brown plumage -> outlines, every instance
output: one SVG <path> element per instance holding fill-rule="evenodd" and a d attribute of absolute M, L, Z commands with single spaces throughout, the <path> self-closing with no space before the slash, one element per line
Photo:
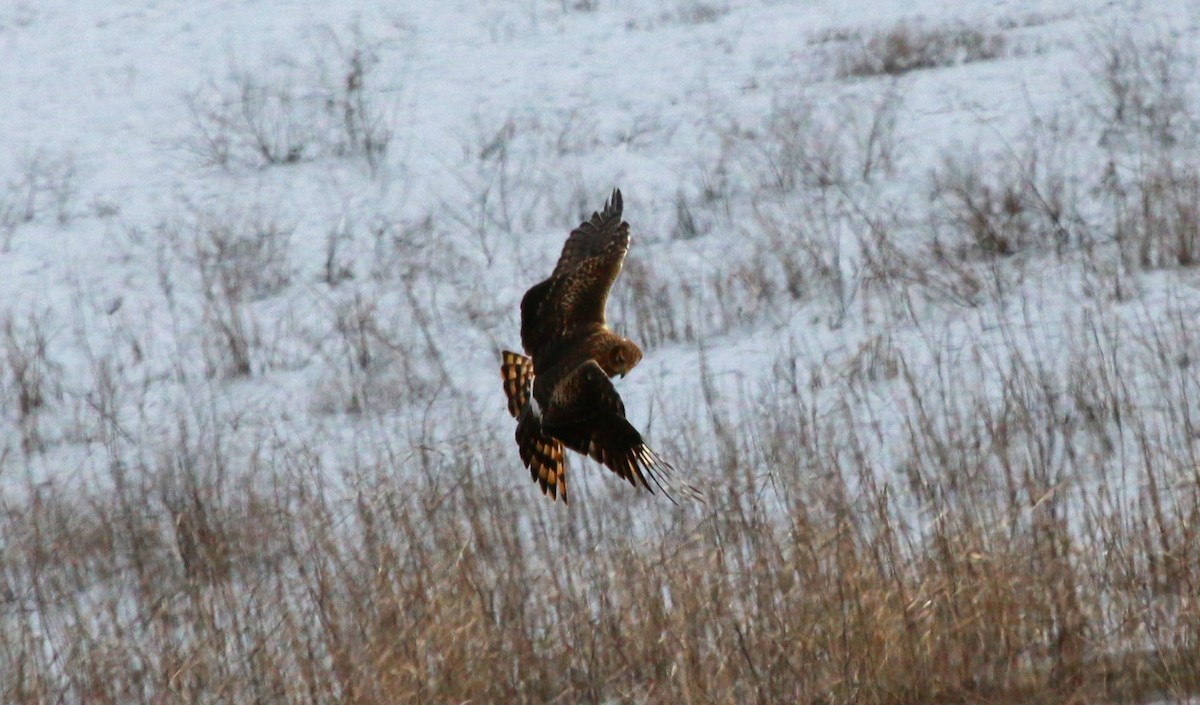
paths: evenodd
<path fill-rule="evenodd" d="M 567 501 L 564 446 L 593 458 L 630 483 L 654 491 L 648 478 L 670 498 L 672 489 L 700 498 L 695 488 L 674 479 L 674 469 L 647 447 L 638 431 L 627 421 L 623 404 L 610 378 L 628 373 L 643 357 L 638 345 L 608 329 L 604 315 L 608 293 L 621 268 L 630 240 L 628 224 L 621 219 L 623 203 L 618 189 L 602 210 L 573 230 L 550 277 L 528 289 L 521 303 L 521 340 L 527 356 L 503 350 L 501 372 L 510 414 L 518 420 L 516 439 L 522 461 L 547 495 Z"/>

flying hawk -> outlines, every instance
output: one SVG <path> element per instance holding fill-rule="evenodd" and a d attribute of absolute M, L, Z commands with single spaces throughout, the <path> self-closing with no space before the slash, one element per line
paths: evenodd
<path fill-rule="evenodd" d="M 635 486 L 641 485 L 653 493 L 655 486 L 673 500 L 672 489 L 700 499 L 698 490 L 675 479 L 675 470 L 646 445 L 640 433 L 626 420 L 623 402 L 609 378 L 628 373 L 643 357 L 637 344 L 611 331 L 604 320 L 608 293 L 619 272 L 630 243 L 629 225 L 622 220 L 622 196 L 615 189 L 609 202 L 570 234 L 551 276 L 528 290 L 521 301 L 521 341 L 527 355 L 502 350 L 501 372 L 510 414 L 518 420 L 516 438 L 521 459 L 545 494 L 568 501 L 564 446 L 595 459 Z"/>

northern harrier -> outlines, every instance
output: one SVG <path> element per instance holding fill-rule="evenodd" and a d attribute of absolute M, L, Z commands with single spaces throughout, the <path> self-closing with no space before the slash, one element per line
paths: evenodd
<path fill-rule="evenodd" d="M 604 318 L 608 293 L 620 270 L 630 242 L 629 225 L 621 219 L 623 198 L 617 189 L 601 213 L 595 213 L 570 234 L 551 276 L 528 290 L 521 303 L 521 341 L 527 356 L 503 350 L 501 371 L 510 414 L 519 421 L 515 435 L 521 458 L 544 493 L 567 502 L 564 446 L 595 459 L 634 485 L 654 491 L 648 479 L 670 498 L 672 489 L 699 497 L 696 489 L 674 480 L 674 470 L 645 444 L 641 435 L 626 419 L 624 405 L 609 377 L 627 374 L 643 357 L 638 345 L 608 329 Z"/>

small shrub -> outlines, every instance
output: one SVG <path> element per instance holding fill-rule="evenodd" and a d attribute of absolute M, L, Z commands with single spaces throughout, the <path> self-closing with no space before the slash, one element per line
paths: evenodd
<path fill-rule="evenodd" d="M 747 133 L 738 135 L 747 148 L 744 154 L 751 155 L 749 167 L 762 188 L 784 195 L 801 188 L 827 189 L 871 182 L 879 173 L 890 174 L 895 167 L 897 115 L 901 106 L 900 94 L 893 86 L 877 95 L 859 99 L 848 99 L 832 105 L 817 102 L 802 94 L 776 101 L 762 128 L 762 134 Z"/>
<path fill-rule="evenodd" d="M 326 32 L 327 53 L 338 57 L 338 64 L 330 68 L 319 59 L 308 63 L 282 59 L 276 66 L 252 71 L 234 67 L 228 80 L 213 82 L 185 96 L 194 132 L 184 143 L 207 166 L 226 168 L 237 165 L 258 168 L 292 164 L 328 156 L 359 156 L 365 160 L 373 174 L 379 169 L 391 143 L 390 117 L 374 89 L 374 71 L 379 62 L 380 44 L 369 41 L 355 28 L 347 40 L 331 30 Z"/>
<path fill-rule="evenodd" d="M 917 70 L 964 64 L 995 59 L 1003 55 L 1006 43 L 1003 35 L 965 27 L 951 27 L 920 29 L 902 24 L 889 30 L 870 35 L 858 48 L 848 48 L 838 61 L 837 73 L 839 77 L 864 77 L 884 74 L 895 76 Z"/>
<path fill-rule="evenodd" d="M 765 202 L 755 203 L 754 214 L 761 240 L 758 244 L 760 266 L 758 274 L 759 280 L 773 280 L 781 282 L 779 288 L 795 302 L 819 301 L 832 304 L 834 311 L 831 322 L 836 327 L 843 321 L 855 296 L 860 274 L 855 242 L 848 237 L 855 227 L 842 196 L 823 191 L 811 201 L 790 199 L 780 204 Z"/>
<path fill-rule="evenodd" d="M 727 4 L 711 2 L 700 0 L 680 0 L 676 5 L 673 14 L 673 20 L 685 24 L 705 24 L 714 22 L 729 13 L 730 9 Z"/>
<path fill-rule="evenodd" d="M 665 343 L 689 339 L 693 333 L 682 318 L 684 305 L 679 299 L 690 296 L 693 287 L 682 281 L 676 289 L 676 282 L 665 279 L 659 271 L 646 265 L 637 257 L 631 256 L 626 258 L 621 277 L 621 286 L 614 290 L 614 307 L 618 315 L 614 317 L 617 325 L 621 326 L 647 350 L 652 349 Z"/>
<path fill-rule="evenodd" d="M 1093 66 L 1092 72 L 1097 89 L 1088 106 L 1104 127 L 1101 142 L 1109 147 L 1128 146 L 1134 149 L 1170 148 L 1177 145 L 1191 147 L 1200 131 L 1200 121 L 1196 120 L 1194 106 L 1197 98 L 1193 79 L 1198 69 L 1196 57 L 1182 50 L 1176 39 L 1138 40 L 1127 32 L 1114 31 L 1092 37 L 1088 43 L 1086 60 Z"/>
<path fill-rule="evenodd" d="M 340 156 L 361 156 L 367 163 L 372 173 L 376 173 L 387 155 L 392 137 L 389 112 L 380 104 L 379 95 L 375 91 L 376 69 L 380 62 L 381 42 L 369 40 L 358 25 L 349 30 L 348 37 L 328 29 L 325 33 L 339 60 L 334 67 L 322 67 L 320 84 L 326 110 L 340 128 L 334 149 Z"/>
<path fill-rule="evenodd" d="M 236 164 L 257 167 L 291 164 L 315 157 L 314 142 L 319 132 L 307 101 L 301 97 L 301 90 L 291 78 L 266 79 L 254 76 L 246 72 L 237 72 L 226 84 L 211 83 L 204 89 L 193 91 L 186 98 L 195 133 L 189 144 L 205 165 L 226 168 Z"/>
<path fill-rule="evenodd" d="M 229 375 L 244 376 L 251 374 L 253 350 L 261 343 L 252 309 L 254 302 L 276 295 L 290 283 L 293 271 L 289 250 L 293 228 L 255 208 L 222 212 L 211 210 L 194 211 L 190 221 L 163 223 L 158 229 L 165 248 L 157 253 L 160 285 L 170 301 L 181 280 L 176 269 L 182 264 L 183 284 L 196 286 L 202 307 L 201 319 L 208 332 L 199 339 L 209 376 Z"/>
<path fill-rule="evenodd" d="M 241 214 L 208 212 L 197 214 L 191 258 L 207 288 L 219 290 L 225 295 L 239 300 L 252 301 L 267 298 L 281 291 L 291 280 L 290 243 L 294 229 L 256 209 Z"/>
<path fill-rule="evenodd" d="M 396 222 L 384 216 L 377 216 L 370 221 L 367 227 L 372 240 L 372 257 L 369 269 L 369 276 L 376 281 L 401 279 L 421 270 L 438 240 L 438 233 L 433 216 L 427 213 L 421 218 L 404 222 Z"/>
<path fill-rule="evenodd" d="M 21 448 L 26 455 L 45 450 L 46 444 L 42 433 L 40 420 L 44 408 L 62 395 L 61 378 L 63 369 L 49 357 L 45 315 L 30 315 L 24 322 L 15 318 L 10 313 L 5 315 L 0 326 L 0 333 L 3 337 L 3 364 L 1 370 L 6 378 L 0 385 L 0 390 L 20 432 Z"/>
<path fill-rule="evenodd" d="M 336 288 L 342 283 L 354 278 L 353 266 L 342 256 L 344 246 L 353 242 L 353 233 L 344 222 L 327 230 L 326 240 L 325 255 L 323 264 L 321 281 L 331 288 Z"/>
<path fill-rule="evenodd" d="M 1200 265 L 1200 171 L 1188 164 L 1177 164 L 1168 160 L 1121 179 L 1113 166 L 1104 185 L 1113 209 L 1117 239 L 1123 260 L 1133 266 L 1149 269 L 1174 266 L 1189 267 Z"/>
<path fill-rule="evenodd" d="M 1047 173 L 1031 156 L 1026 163 L 1005 159 L 998 162 L 999 170 L 987 171 L 977 162 L 947 155 L 931 177 L 931 198 L 939 208 L 931 212 L 931 221 L 947 223 L 952 229 L 952 242 L 958 243 L 950 254 L 962 258 L 972 254 L 1007 257 L 1033 246 L 1053 245 L 1060 254 L 1072 238 L 1067 223 L 1066 184 L 1064 176 L 1059 172 Z"/>
<path fill-rule="evenodd" d="M 75 216 L 74 202 L 78 194 L 78 171 L 73 153 L 52 154 L 44 150 L 38 150 L 20 161 L 15 171 L 15 177 L 10 178 L 0 190 L 0 252 L 8 252 L 11 248 L 13 238 L 20 225 L 40 220 L 66 226 Z"/>
<path fill-rule="evenodd" d="M 844 166 L 845 153 L 840 137 L 840 129 L 826 125 L 823 114 L 817 112 L 809 100 L 802 98 L 777 104 L 770 114 L 764 127 L 765 135 L 760 139 L 750 139 L 759 156 L 759 166 L 753 168 L 758 172 L 761 186 L 779 193 L 790 193 L 801 187 L 827 188 L 845 181 L 847 175 Z"/>
<path fill-rule="evenodd" d="M 688 200 L 682 191 L 678 191 L 674 201 L 674 221 L 670 231 L 672 239 L 689 240 L 706 234 L 710 229 L 708 223 L 702 221 L 698 221 Z"/>
<path fill-rule="evenodd" d="M 833 225 L 828 219 L 809 221 L 808 216 L 816 215 L 810 211 L 800 213 L 769 208 L 761 204 L 755 207 L 756 220 L 765 239 L 763 251 L 769 254 L 783 272 L 783 290 L 795 301 L 809 300 L 815 288 L 829 286 L 833 292 L 840 289 L 840 272 L 836 271 L 834 252 L 836 248 L 835 234 L 828 229 Z M 824 228 L 825 238 L 816 232 L 817 228 Z"/>
<path fill-rule="evenodd" d="M 587 13 L 594 12 L 599 9 L 599 0 L 561 0 L 561 5 L 562 13 L 566 14 L 572 11 L 576 12 Z"/>
<path fill-rule="evenodd" d="M 639 19 L 629 19 L 626 23 L 626 28 L 632 30 L 651 30 L 663 25 L 677 24 L 682 25 L 696 25 L 712 23 L 729 14 L 730 8 L 727 3 L 704 0 L 667 0 L 659 5 L 660 9 L 656 14 Z"/>
<path fill-rule="evenodd" d="M 403 390 L 416 390 L 422 377 L 413 374 L 409 364 L 415 353 L 385 336 L 377 317 L 378 303 L 357 292 L 352 299 L 339 303 L 334 313 L 335 351 L 330 355 L 327 368 L 316 386 L 316 409 L 324 413 L 340 413 L 359 414 L 369 411 L 395 410 L 407 396 Z"/>
<path fill-rule="evenodd" d="M 564 143 L 564 129 L 555 132 L 554 140 L 548 142 L 543 126 L 509 117 L 498 127 L 482 128 L 477 136 L 463 145 L 463 167 L 455 173 L 462 195 L 458 198 L 445 200 L 444 210 L 450 218 L 472 235 L 487 262 L 493 262 L 500 244 L 499 235 L 513 235 L 540 225 L 546 199 L 545 166 L 539 162 Z"/>
<path fill-rule="evenodd" d="M 958 231 L 964 233 L 977 252 L 1008 257 L 1035 241 L 1030 215 L 1030 205 L 1019 181 L 996 183 L 988 181 L 977 168 L 972 168 L 952 159 L 947 159 L 933 177 L 933 197 L 943 205 L 948 218 Z"/>
<path fill-rule="evenodd" d="M 23 221 L 16 203 L 8 198 L 9 194 L 0 193 L 0 253 L 6 253 L 11 250 L 12 242 L 18 228 Z"/>

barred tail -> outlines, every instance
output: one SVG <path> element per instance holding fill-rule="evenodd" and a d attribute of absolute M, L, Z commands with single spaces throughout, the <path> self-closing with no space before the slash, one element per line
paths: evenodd
<path fill-rule="evenodd" d="M 563 445 L 558 440 L 546 435 L 542 429 L 541 422 L 531 405 L 526 405 L 522 409 L 518 419 L 516 438 L 521 458 L 524 464 L 531 472 L 532 477 L 541 487 L 543 494 L 548 494 L 553 500 L 560 496 L 568 504 L 567 489 L 565 478 L 565 462 Z"/>
<path fill-rule="evenodd" d="M 502 358 L 501 371 L 504 389 L 507 399 L 509 412 L 516 419 L 528 402 L 531 392 L 533 376 L 533 368 L 532 361 L 529 357 L 506 350 L 501 352 Z"/>

